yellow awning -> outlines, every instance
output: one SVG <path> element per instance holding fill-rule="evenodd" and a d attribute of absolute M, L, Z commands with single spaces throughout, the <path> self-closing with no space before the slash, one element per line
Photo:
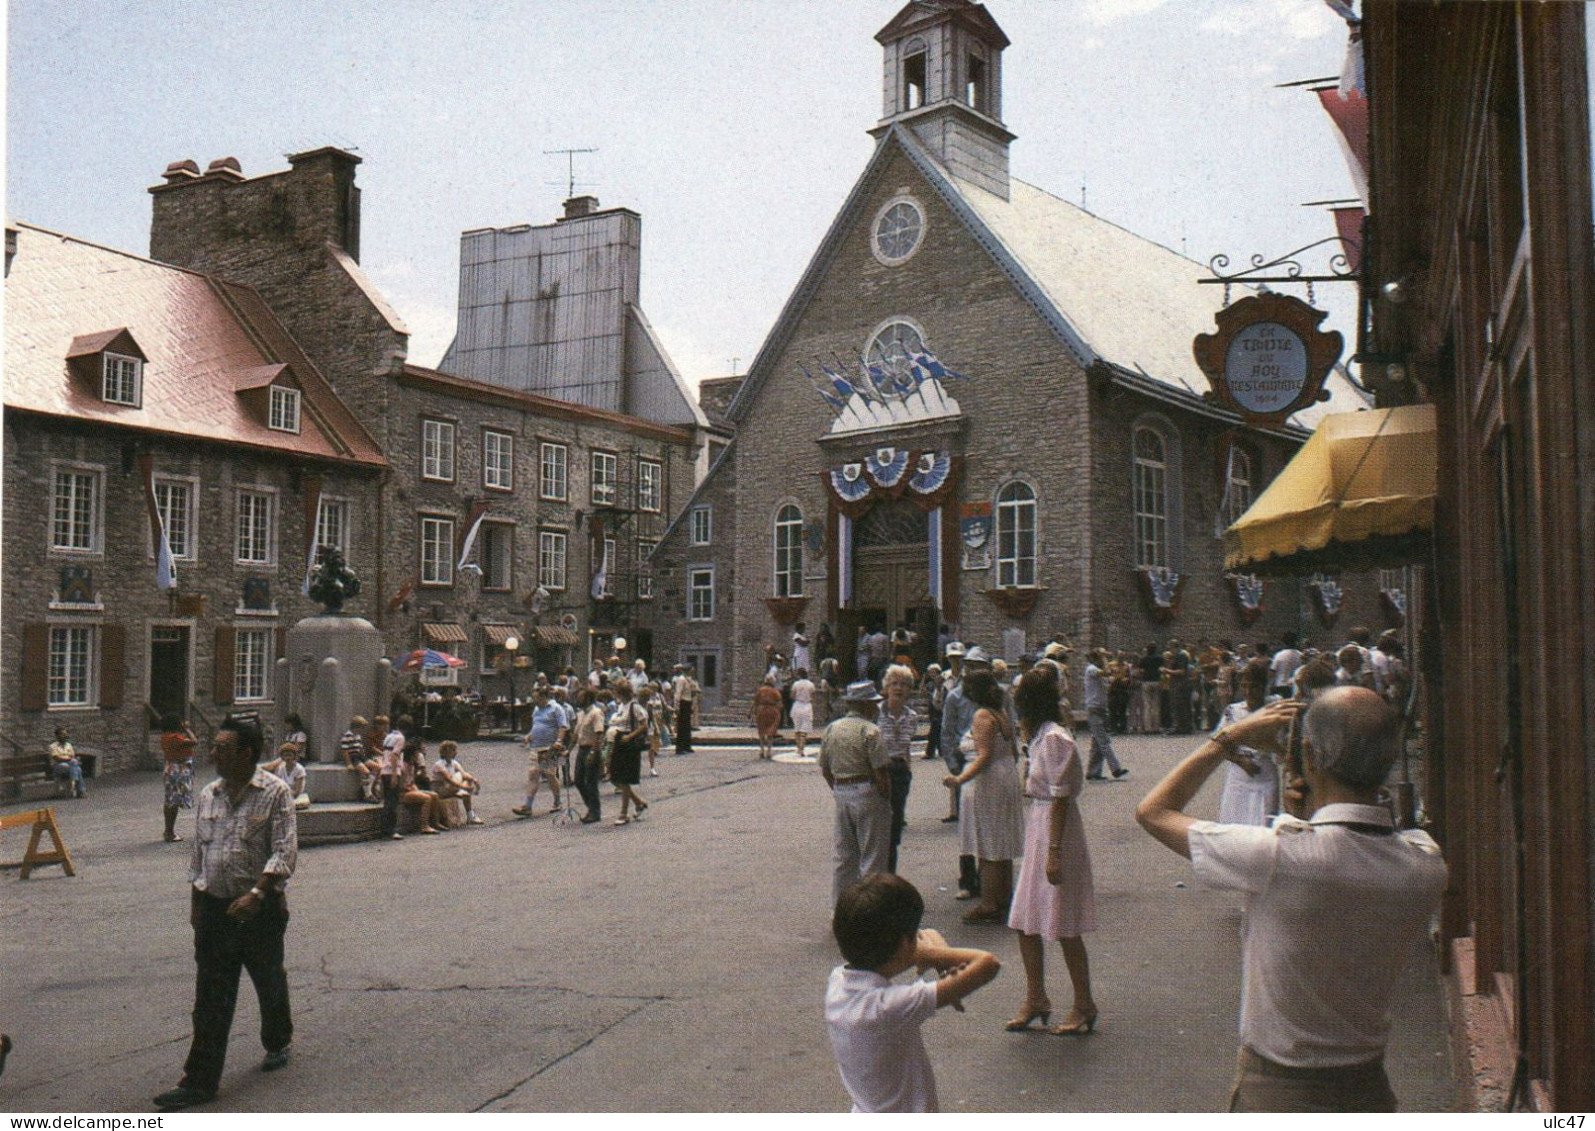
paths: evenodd
<path fill-rule="evenodd" d="M 1226 569 L 1264 573 L 1302 573 L 1324 568 L 1361 569 L 1409 564 L 1423 555 L 1433 525 L 1436 490 L 1436 414 L 1432 404 L 1325 416 L 1311 437 L 1250 508 L 1225 533 Z"/>

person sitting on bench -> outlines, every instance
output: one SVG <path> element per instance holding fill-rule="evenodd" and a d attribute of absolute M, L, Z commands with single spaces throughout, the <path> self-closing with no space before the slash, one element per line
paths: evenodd
<path fill-rule="evenodd" d="M 86 797 L 81 764 L 79 759 L 64 727 L 56 727 L 55 740 L 49 747 L 50 765 L 53 779 L 59 786 L 63 783 L 69 785 L 68 794 L 80 799 Z"/>

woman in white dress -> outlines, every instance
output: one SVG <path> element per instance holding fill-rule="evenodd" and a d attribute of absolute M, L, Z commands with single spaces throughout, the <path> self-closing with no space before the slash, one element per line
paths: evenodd
<path fill-rule="evenodd" d="M 1013 889 L 1013 861 L 1024 854 L 1024 819 L 1014 731 L 1007 714 L 1003 692 L 992 672 L 968 672 L 963 679 L 963 695 L 978 708 L 970 730 L 962 742 L 967 761 L 960 773 L 947 775 L 943 782 L 950 788 L 969 786 L 962 792 L 959 820 L 961 853 L 977 858 L 981 881 L 981 904 L 964 916 L 965 923 L 1004 923 Z"/>
<path fill-rule="evenodd" d="M 814 731 L 814 701 L 816 685 L 809 679 L 806 667 L 798 667 L 795 673 L 796 677 L 790 688 L 792 721 L 796 754 L 799 758 L 804 757 L 808 735 Z"/>
<path fill-rule="evenodd" d="M 1255 774 L 1250 774 L 1234 760 L 1228 762 L 1217 821 L 1224 824 L 1267 825 L 1280 810 L 1280 777 L 1278 765 L 1270 755 L 1250 747 L 1241 747 L 1239 752 L 1259 768 Z M 1225 708 L 1214 733 L 1245 718 L 1273 699 L 1267 693 L 1270 681 L 1270 669 L 1267 661 L 1259 658 L 1248 663 L 1240 678 L 1241 691 L 1245 698 L 1230 704 Z"/>

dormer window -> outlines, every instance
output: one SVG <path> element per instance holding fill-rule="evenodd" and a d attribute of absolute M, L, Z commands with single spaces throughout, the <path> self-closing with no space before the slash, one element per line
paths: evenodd
<path fill-rule="evenodd" d="M 141 404 L 142 360 L 134 357 L 105 352 L 102 356 L 102 397 L 106 402 L 137 407 Z"/>
<path fill-rule="evenodd" d="M 91 391 L 106 403 L 137 408 L 141 406 L 144 365 L 147 359 L 143 350 L 126 327 L 73 337 L 68 349 L 66 359 L 79 389 L 84 392 Z"/>
<path fill-rule="evenodd" d="M 274 385 L 270 389 L 268 427 L 273 430 L 295 433 L 300 432 L 300 390 Z"/>

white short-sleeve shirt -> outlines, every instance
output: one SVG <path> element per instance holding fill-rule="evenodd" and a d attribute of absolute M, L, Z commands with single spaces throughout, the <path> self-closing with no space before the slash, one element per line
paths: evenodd
<path fill-rule="evenodd" d="M 916 981 L 898 986 L 874 971 L 856 969 L 843 965 L 832 970 L 825 999 L 825 1016 L 840 1075 L 852 1099 L 854 1112 L 934 1112 L 939 1110 L 934 1075 L 919 1027 L 936 1012 L 936 983 Z"/>
<path fill-rule="evenodd" d="M 1240 1039 L 1245 1046 L 1275 1062 L 1293 1067 L 1326 1068 L 1362 1063 L 1383 1056 L 1390 1028 L 1390 1003 L 1394 984 L 1437 908 L 1446 880 L 1446 867 L 1435 840 L 1420 830 L 1378 833 L 1365 830 L 1392 828 L 1389 812 L 1381 806 L 1334 804 L 1321 807 L 1308 822 L 1282 814 L 1270 828 L 1199 821 L 1189 828 L 1190 855 L 1198 879 L 1207 886 L 1245 893 Z"/>

